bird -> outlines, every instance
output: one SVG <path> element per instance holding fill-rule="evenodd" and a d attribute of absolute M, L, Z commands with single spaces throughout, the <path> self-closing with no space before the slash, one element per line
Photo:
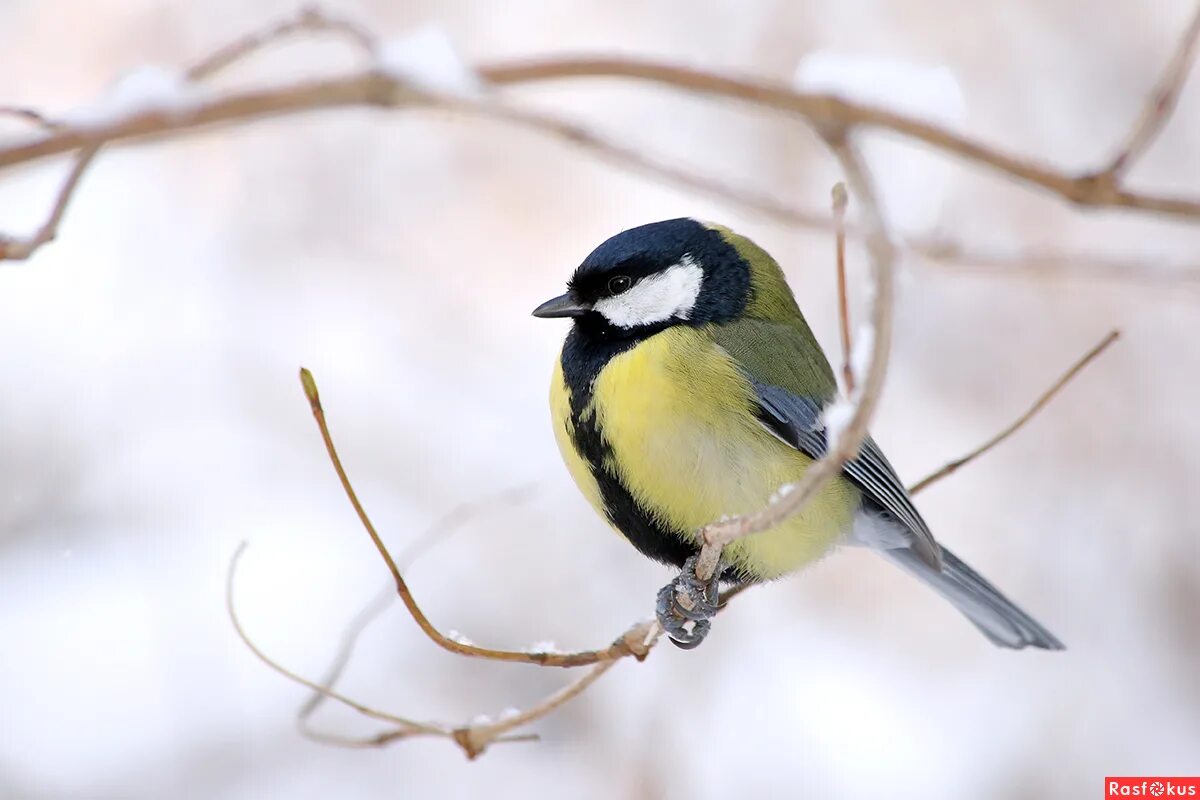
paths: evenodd
<path fill-rule="evenodd" d="M 836 378 L 777 261 L 753 241 L 723 226 L 686 217 L 632 227 L 602 242 L 574 269 L 565 293 L 538 305 L 534 317 L 572 320 L 551 378 L 550 405 L 554 437 L 570 475 L 592 507 L 645 557 L 681 569 L 680 578 L 660 590 L 656 615 L 673 643 L 688 649 L 703 641 L 717 607 L 716 586 L 763 583 L 793 573 L 844 544 L 868 547 L 922 581 L 948 600 L 994 644 L 1006 648 L 1065 649 L 1061 641 L 935 539 L 881 448 L 868 436 L 855 457 L 800 512 L 768 530 L 728 544 L 712 581 L 702 583 L 694 574 L 702 527 L 725 517 L 758 511 L 783 487 L 797 482 L 830 445 L 823 411 L 839 397 Z M 675 590 L 685 591 L 688 602 L 680 603 Z"/>

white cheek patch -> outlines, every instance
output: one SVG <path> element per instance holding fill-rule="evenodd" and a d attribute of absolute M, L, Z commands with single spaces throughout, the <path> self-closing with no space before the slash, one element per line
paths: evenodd
<path fill-rule="evenodd" d="M 625 293 L 597 301 L 592 308 L 607 319 L 610 324 L 624 328 L 629 328 L 661 322 L 675 317 L 687 319 L 695 305 L 701 289 L 703 270 L 689 255 L 684 255 L 678 263 L 659 273 L 647 277 L 639 281 Z"/>

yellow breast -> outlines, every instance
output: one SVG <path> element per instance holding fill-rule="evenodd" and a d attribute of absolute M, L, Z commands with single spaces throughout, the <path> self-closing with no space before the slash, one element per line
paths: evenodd
<path fill-rule="evenodd" d="M 679 326 L 658 334 L 610 360 L 596 379 L 591 409 L 614 457 L 612 467 L 639 504 L 691 538 L 701 526 L 725 516 L 752 512 L 762 508 L 781 485 L 798 481 L 812 461 L 763 429 L 755 415 L 754 391 L 727 354 L 698 329 Z M 804 511 L 776 528 L 737 542 L 726 550 L 726 559 L 741 570 L 761 579 L 774 578 L 819 558 L 848 528 L 859 497 L 856 488 L 839 478 L 807 505 Z M 572 473 L 595 506 L 599 500 L 594 481 L 568 442 L 560 441 Z"/>

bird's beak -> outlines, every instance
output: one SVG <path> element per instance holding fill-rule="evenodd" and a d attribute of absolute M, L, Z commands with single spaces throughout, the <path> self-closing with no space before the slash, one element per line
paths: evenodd
<path fill-rule="evenodd" d="M 569 292 L 543 303 L 533 310 L 532 315 L 541 318 L 579 317 L 592 310 L 591 306 L 579 301 Z"/>

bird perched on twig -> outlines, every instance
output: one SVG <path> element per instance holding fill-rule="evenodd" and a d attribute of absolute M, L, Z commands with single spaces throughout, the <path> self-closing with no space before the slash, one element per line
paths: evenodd
<path fill-rule="evenodd" d="M 708 583 L 695 576 L 699 529 L 717 519 L 761 510 L 780 487 L 796 482 L 828 448 L 823 411 L 838 396 L 835 377 L 774 258 L 749 240 L 723 227 L 682 218 L 640 226 L 614 236 L 595 249 L 576 270 L 565 293 L 535 308 L 535 317 L 574 319 L 550 385 L 554 434 L 571 475 L 592 505 L 645 556 L 681 568 L 680 577 L 659 592 L 658 618 L 674 643 L 692 648 L 704 639 L 716 610 L 718 582 L 743 583 L 770 580 L 809 564 L 840 543 L 868 546 L 936 589 L 999 647 L 1063 649 L 1059 640 L 948 550 L 939 547 L 892 467 L 872 439 L 801 512 L 767 531 L 735 541 L 725 548 L 719 570 Z"/>

